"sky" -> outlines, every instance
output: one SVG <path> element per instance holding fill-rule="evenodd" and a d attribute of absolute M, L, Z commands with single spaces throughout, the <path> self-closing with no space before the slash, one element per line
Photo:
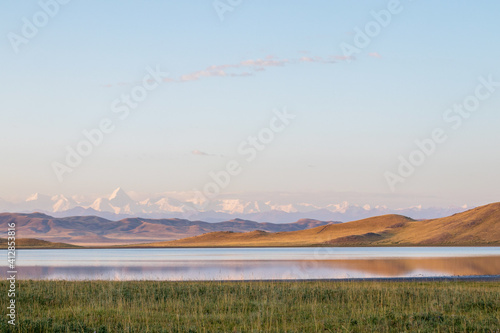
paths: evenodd
<path fill-rule="evenodd" d="M 500 116 L 500 53 L 498 16 L 500 5 L 497 1 L 432 2 L 428 0 L 374 1 L 206 1 L 105 1 L 7 0 L 0 5 L 0 155 L 0 199 L 20 198 L 36 192 L 50 194 L 81 195 L 109 192 L 119 186 L 130 191 L 149 193 L 198 191 L 207 195 L 234 193 L 243 196 L 261 193 L 295 193 L 304 199 L 333 192 L 337 197 L 362 198 L 363 203 L 394 205 L 404 204 L 453 205 L 476 205 L 500 201 L 500 156 L 498 152 Z M 94 133 L 94 144 L 83 133 Z M 70 158 L 68 163 L 69 150 L 80 156 Z M 452 107 L 462 105 L 462 114 Z"/>

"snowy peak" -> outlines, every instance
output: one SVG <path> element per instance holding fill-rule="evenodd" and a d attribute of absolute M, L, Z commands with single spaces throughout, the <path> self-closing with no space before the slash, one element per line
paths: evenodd
<path fill-rule="evenodd" d="M 24 201 L 13 203 L 0 200 L 0 212 L 16 212 L 29 213 L 38 211 L 59 216 L 79 215 L 97 215 L 107 218 L 143 217 L 148 218 L 176 218 L 196 220 L 201 219 L 213 222 L 236 218 L 265 222 L 289 222 L 304 218 L 326 221 L 349 221 L 386 214 L 398 214 L 408 216 L 415 219 L 425 219 L 442 217 L 467 210 L 468 206 L 441 208 L 426 208 L 419 205 L 404 208 L 392 209 L 382 205 L 353 204 L 346 201 L 333 203 L 327 202 L 321 205 L 305 202 L 277 202 L 266 200 L 245 200 L 241 198 L 227 196 L 212 200 L 206 205 L 195 205 L 194 200 L 185 194 L 180 195 L 183 199 L 177 199 L 164 195 L 157 195 L 136 200 L 132 199 L 120 186 L 109 195 L 93 198 L 73 196 L 55 195 L 51 197 L 38 193 L 31 195 Z M 170 193 L 174 198 L 176 193 Z"/>
<path fill-rule="evenodd" d="M 22 208 L 28 210 L 44 210 L 48 211 L 52 210 L 52 206 L 53 204 L 51 199 L 49 196 L 37 193 L 35 193 L 27 198 L 24 202 L 19 205 Z"/>
<path fill-rule="evenodd" d="M 111 200 L 116 198 L 120 196 L 121 197 L 128 197 L 128 196 L 125 192 L 121 187 L 117 187 L 119 188 L 115 189 L 109 197 L 108 199 Z"/>
<path fill-rule="evenodd" d="M 131 199 L 125 191 L 118 187 L 109 197 L 101 197 L 96 199 L 88 208 L 91 208 L 97 211 L 108 212 L 116 214 L 129 214 L 131 215 L 143 212 L 141 210 L 137 210 L 137 208 L 140 204 Z"/>
<path fill-rule="evenodd" d="M 51 198 L 53 210 L 55 212 L 61 212 L 72 209 L 73 208 L 77 206 L 77 202 L 72 199 L 66 197 L 62 195 L 56 195 Z"/>
<path fill-rule="evenodd" d="M 108 197 L 109 201 L 114 201 L 118 202 L 125 201 L 129 202 L 133 200 L 128 196 L 126 192 L 119 187 Z"/>
<path fill-rule="evenodd" d="M 49 196 L 37 193 L 34 194 L 30 196 L 26 199 L 26 202 L 50 202 L 51 198 Z"/>
<path fill-rule="evenodd" d="M 176 212 L 185 212 L 192 209 L 190 206 L 186 205 L 186 204 L 174 199 L 166 197 L 164 197 L 153 202 L 152 206 L 157 208 L 163 211 Z"/>

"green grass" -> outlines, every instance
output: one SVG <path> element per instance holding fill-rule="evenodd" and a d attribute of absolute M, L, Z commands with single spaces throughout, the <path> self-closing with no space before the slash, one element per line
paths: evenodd
<path fill-rule="evenodd" d="M 500 284 L 496 282 L 473 282 L 469 281 L 449 282 L 328 282 L 324 281 L 304 282 L 113 282 L 96 281 L 76 282 L 53 281 L 18 281 L 18 326 L 14 330 L 8 327 L 6 315 L 7 296 L 1 298 L 2 315 L 0 325 L 0 332 L 500 332 Z M 1 281 L 1 288 L 7 294 L 7 281 Z"/>

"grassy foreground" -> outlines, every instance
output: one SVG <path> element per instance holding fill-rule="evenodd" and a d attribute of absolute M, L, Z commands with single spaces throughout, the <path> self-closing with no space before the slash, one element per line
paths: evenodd
<path fill-rule="evenodd" d="M 8 326 L 6 314 L 7 298 L 1 297 L 2 314 L 0 325 L 0 332 L 346 332 L 500 332 L 500 284 L 496 282 L 473 282 L 469 281 L 449 282 L 329 282 L 325 281 L 301 282 L 114 282 L 93 281 L 77 282 L 54 281 L 18 281 L 18 326 L 13 330 Z M 8 289 L 7 281 L 1 281 L 0 286 L 6 293 Z"/>

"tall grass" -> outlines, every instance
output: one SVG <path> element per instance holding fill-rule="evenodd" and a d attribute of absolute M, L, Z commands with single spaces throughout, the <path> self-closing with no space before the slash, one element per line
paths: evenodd
<path fill-rule="evenodd" d="M 7 316 L 1 315 L 0 332 L 498 332 L 500 327 L 500 285 L 496 282 L 329 282 L 325 281 L 301 282 L 120 282 L 94 281 L 76 282 L 60 281 L 19 281 L 17 302 L 18 312 L 18 326 L 13 330 L 7 323 Z M 7 298 L 2 296 L 1 307 L 6 314 Z M 8 290 L 6 281 L 1 281 L 0 288 Z"/>

